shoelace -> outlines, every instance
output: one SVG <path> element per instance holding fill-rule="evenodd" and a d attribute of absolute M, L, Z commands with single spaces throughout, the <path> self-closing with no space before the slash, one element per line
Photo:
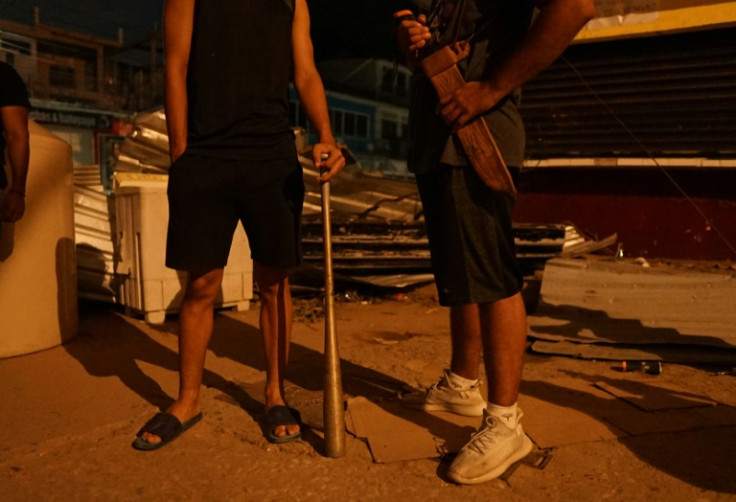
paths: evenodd
<path fill-rule="evenodd" d="M 494 429 L 497 423 L 496 420 L 489 416 L 485 419 L 486 426 L 472 435 L 467 447 L 472 450 L 473 450 L 482 455 L 484 453 L 484 449 L 486 445 L 495 443 L 495 437 L 499 435 Z"/>
<path fill-rule="evenodd" d="M 431 386 L 427 388 L 425 392 L 426 392 L 428 396 L 432 391 L 437 390 L 440 385 L 445 381 L 444 377 L 438 381 L 431 385 Z"/>
<path fill-rule="evenodd" d="M 429 387 L 426 389 L 427 395 L 428 394 L 434 390 L 436 390 L 440 387 L 442 386 L 455 390 L 450 383 L 448 377 L 447 379 L 447 375 L 443 374 L 443 376 L 437 381 Z"/>
<path fill-rule="evenodd" d="M 466 389 L 459 388 L 452 385 L 449 380 L 448 376 L 445 374 L 436 382 L 426 389 L 427 393 L 437 389 L 442 386 L 446 387 L 457 392 L 465 394 L 476 389 L 480 384 L 480 382 L 475 383 L 470 387 Z"/>

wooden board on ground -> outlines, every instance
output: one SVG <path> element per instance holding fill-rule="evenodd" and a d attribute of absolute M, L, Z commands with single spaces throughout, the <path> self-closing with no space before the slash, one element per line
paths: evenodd
<path fill-rule="evenodd" d="M 348 399 L 348 408 L 346 416 L 347 431 L 357 437 L 367 439 L 374 461 L 382 463 L 437 457 L 445 453 L 458 451 L 480 424 L 480 418 L 462 417 L 448 413 L 428 413 L 407 408 L 397 401 L 378 400 L 372 401 L 362 397 Z"/>
<path fill-rule="evenodd" d="M 525 431 L 540 448 L 548 448 L 593 441 L 608 440 L 627 436 L 627 433 L 604 420 L 605 415 L 625 414 L 633 409 L 629 404 L 597 388 L 590 382 L 580 378 L 551 378 L 543 381 L 523 381 L 518 406 L 523 410 L 524 416 L 522 422 Z"/>
<path fill-rule="evenodd" d="M 604 342 L 633 344 L 646 343 L 668 343 L 736 348 L 736 280 L 733 273 L 707 273 L 678 269 L 663 269 L 622 262 L 564 259 L 550 259 L 545 266 L 540 302 L 534 315 L 529 316 L 530 336 L 538 339 L 575 341 L 582 343 Z"/>

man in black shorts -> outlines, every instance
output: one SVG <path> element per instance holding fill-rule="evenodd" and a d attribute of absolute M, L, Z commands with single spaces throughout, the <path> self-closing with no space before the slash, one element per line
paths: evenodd
<path fill-rule="evenodd" d="M 21 218 L 25 211 L 25 204 L 26 182 L 29 164 L 30 153 L 28 119 L 30 105 L 27 90 L 20 76 L 12 66 L 4 62 L 0 62 L 0 196 L 0 221 L 15 222 Z M 6 144 L 12 183 L 6 193 L 4 191 L 9 185 L 4 166 Z"/>
<path fill-rule="evenodd" d="M 485 119 L 513 175 L 524 160 L 524 128 L 518 111 L 520 86 L 554 61 L 594 13 L 593 0 L 544 0 L 535 2 L 540 11 L 530 28 L 534 3 L 502 0 L 433 0 L 428 18 L 422 14 L 417 20 L 403 20 L 397 28 L 397 42 L 411 67 L 418 68 L 418 56 L 457 40 L 472 39 L 470 56 L 459 65 L 467 83 L 450 98 L 439 102 L 429 79 L 418 70 L 415 75 L 410 113 L 410 145 L 409 168 L 415 173 L 425 213 L 433 266 L 441 304 L 450 307 L 452 350 L 450 369 L 424 394 L 407 396 L 408 403 L 429 411 L 442 410 L 468 416 L 484 416 L 480 429 L 461 450 L 449 468 L 448 477 L 459 483 L 478 483 L 497 477 L 531 450 L 532 444 L 519 423 L 522 414 L 517 405 L 526 335 L 526 315 L 520 292 L 522 281 L 516 264 L 511 218 L 513 199 L 507 194 L 490 191 L 469 164 L 452 132 L 477 117 Z M 482 349 L 488 383 L 488 404 L 480 393 L 479 368 Z"/>
<path fill-rule="evenodd" d="M 132 446 L 141 449 L 154 449 L 166 444 L 201 418 L 200 391 L 206 350 L 212 331 L 214 302 L 219 290 L 237 221 L 243 221 L 254 260 L 254 275 L 261 297 L 260 327 L 265 346 L 266 374 L 265 397 L 268 439 L 279 443 L 300 437 L 298 418 L 284 401 L 284 375 L 288 358 L 292 315 L 288 273 L 300 263 L 299 228 L 304 192 L 301 168 L 297 160 L 293 132 L 289 124 L 288 85 L 290 75 L 320 142 L 313 149 L 314 162 L 326 172 L 320 179 L 325 182 L 337 174 L 346 163 L 331 133 L 323 85 L 314 64 L 306 0 L 211 1 L 201 0 L 165 0 L 164 25 L 166 65 L 166 90 L 165 105 L 172 163 L 168 189 L 170 213 L 166 266 L 189 272 L 180 317 L 180 388 L 178 398 L 165 413 L 155 415 L 141 430 Z"/>

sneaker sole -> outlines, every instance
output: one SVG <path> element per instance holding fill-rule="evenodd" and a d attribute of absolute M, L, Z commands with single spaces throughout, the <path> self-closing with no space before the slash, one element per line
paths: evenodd
<path fill-rule="evenodd" d="M 492 480 L 500 476 L 512 465 L 526 457 L 531 452 L 533 445 L 530 439 L 524 433 L 524 442 L 521 448 L 512 455 L 496 468 L 481 476 L 473 478 L 467 478 L 452 472 L 453 471 L 448 471 L 447 476 L 456 483 L 465 484 L 477 484 Z"/>
<path fill-rule="evenodd" d="M 423 403 L 420 408 L 427 412 L 444 411 L 463 416 L 470 417 L 476 417 L 483 416 L 483 412 L 486 407 L 486 404 L 469 406 L 467 405 L 456 405 L 444 403 L 445 404 L 431 404 Z"/>

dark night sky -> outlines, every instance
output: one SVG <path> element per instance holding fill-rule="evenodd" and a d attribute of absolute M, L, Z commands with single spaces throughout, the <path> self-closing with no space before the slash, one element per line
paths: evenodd
<path fill-rule="evenodd" d="M 393 56 L 391 32 L 393 26 L 392 13 L 410 5 L 410 0 L 308 0 L 312 17 L 312 37 L 314 42 L 316 59 L 328 59 L 338 57 L 385 57 L 389 58 Z"/>
<path fill-rule="evenodd" d="M 156 26 L 160 26 L 163 0 L 29 0 L 0 0 L 0 18 L 5 20 L 33 24 L 33 6 L 40 7 L 40 20 L 42 24 L 64 28 L 106 38 L 116 39 L 119 26 L 125 30 L 125 42 L 133 42 L 147 36 Z"/>
<path fill-rule="evenodd" d="M 411 0 L 308 0 L 312 19 L 312 34 L 315 46 L 315 55 L 318 60 L 340 57 L 392 57 L 391 34 L 392 23 L 391 15 L 394 11 L 411 6 Z M 126 42 L 131 43 L 147 37 L 155 28 L 160 27 L 163 0 L 0 0 L 0 19 L 31 24 L 33 20 L 33 5 L 39 5 L 41 22 L 46 25 L 56 26 L 111 39 L 117 38 L 118 26 L 124 29 Z"/>

